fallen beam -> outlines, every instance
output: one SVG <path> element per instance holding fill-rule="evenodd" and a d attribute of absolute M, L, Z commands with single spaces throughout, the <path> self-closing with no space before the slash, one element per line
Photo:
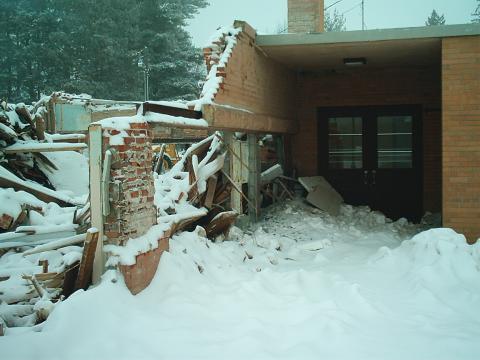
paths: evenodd
<path fill-rule="evenodd" d="M 50 152 L 73 151 L 77 151 L 85 149 L 88 147 L 85 143 L 49 143 L 27 142 L 25 143 L 19 142 L 16 143 L 1 150 L 6 154 L 27 153 Z"/>
<path fill-rule="evenodd" d="M 83 252 L 77 277 L 75 284 L 75 290 L 82 289 L 86 290 L 91 282 L 93 270 L 93 265 L 96 248 L 99 235 L 99 230 L 92 228 L 87 231 L 87 235 L 85 240 Z"/>
<path fill-rule="evenodd" d="M 297 125 L 293 119 L 284 118 L 263 114 L 258 114 L 247 110 L 239 109 L 224 105 L 212 104 L 206 104 L 202 106 L 203 117 L 208 123 L 210 130 L 214 130 L 233 131 L 251 133 L 295 133 L 297 130 Z"/>
<path fill-rule="evenodd" d="M 45 244 L 36 247 L 30 250 L 24 251 L 23 256 L 35 254 L 47 251 L 54 250 L 64 247 L 77 244 L 84 242 L 86 238 L 86 234 L 81 234 L 74 236 L 70 237 L 49 242 Z"/>
<path fill-rule="evenodd" d="M 53 201 L 62 207 L 73 207 L 79 204 L 74 203 L 71 199 L 58 193 L 53 190 L 47 188 L 36 183 L 30 182 L 25 181 L 19 178 L 1 166 L 0 167 L 0 187 L 5 188 L 12 188 L 16 191 L 24 191 L 29 193 L 41 200 L 48 203 Z"/>

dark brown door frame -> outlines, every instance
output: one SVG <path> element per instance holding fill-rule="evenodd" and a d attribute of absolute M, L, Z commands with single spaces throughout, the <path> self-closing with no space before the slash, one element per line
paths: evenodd
<path fill-rule="evenodd" d="M 418 197 L 416 206 L 413 206 L 412 213 L 409 217 L 412 220 L 420 220 L 423 210 L 423 173 L 424 169 L 423 162 L 422 105 L 398 105 L 390 106 L 380 105 L 378 106 L 359 106 L 337 107 L 317 107 L 318 136 L 318 173 L 328 179 L 328 175 L 338 175 L 342 173 L 357 182 L 363 181 L 365 170 L 369 171 L 369 177 L 372 170 L 385 174 L 389 172 L 392 173 L 400 170 L 396 169 L 378 169 L 377 134 L 377 126 L 376 117 L 380 116 L 409 115 L 413 116 L 412 159 L 412 169 L 417 183 L 415 195 Z M 358 116 L 363 118 L 363 148 L 364 152 L 362 169 L 349 169 L 335 170 L 328 167 L 329 162 L 328 153 L 329 149 L 328 140 L 328 121 L 323 121 L 329 117 L 349 117 L 352 116 Z M 360 205 L 368 200 L 365 198 L 372 198 L 371 188 L 366 186 L 363 188 L 359 186 L 360 191 L 365 193 L 359 195 L 359 199 L 358 203 L 353 205 Z"/>

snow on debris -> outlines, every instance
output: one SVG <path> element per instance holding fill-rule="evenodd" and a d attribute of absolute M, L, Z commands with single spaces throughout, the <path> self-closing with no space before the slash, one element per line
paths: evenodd
<path fill-rule="evenodd" d="M 84 204 L 85 203 L 89 193 L 89 167 L 88 160 L 83 154 L 73 151 L 67 151 L 61 152 L 44 153 L 43 155 L 56 165 L 57 169 L 46 168 L 40 167 L 51 183 L 55 188 L 57 192 L 74 199 L 76 203 Z"/>
<path fill-rule="evenodd" d="M 225 154 L 220 155 L 215 159 L 210 161 L 214 155 L 220 153 L 221 143 L 218 134 L 214 134 L 202 141 L 191 146 L 183 155 L 181 160 L 169 171 L 162 175 L 154 174 L 155 190 L 154 201 L 158 215 L 157 221 L 158 225 L 154 226 L 143 236 L 129 239 L 124 246 L 109 245 L 104 248 L 109 255 L 108 265 L 112 266 L 119 265 L 135 265 L 135 257 L 140 254 L 145 253 L 158 247 L 158 240 L 162 238 L 165 232 L 169 231 L 173 225 L 189 219 L 205 216 L 209 212 L 204 208 L 198 208 L 188 202 L 188 194 L 192 186 L 189 180 L 189 173 L 184 170 L 187 159 L 193 151 L 206 144 L 211 143 L 205 156 L 200 163 L 196 163 L 196 184 L 199 194 L 205 193 L 207 180 L 223 165 Z"/>
<path fill-rule="evenodd" d="M 35 196 L 23 191 L 16 191 L 11 188 L 0 188 L 0 214 L 6 214 L 10 216 L 16 220 L 22 211 L 22 206 L 27 205 L 33 208 L 39 208 L 41 209 L 47 204 L 42 201 L 38 200 Z"/>
<path fill-rule="evenodd" d="M 140 109 L 136 115 L 129 117 L 118 117 L 106 118 L 95 123 L 101 124 L 102 128 L 118 130 L 114 135 L 111 134 L 107 131 L 104 132 L 104 136 L 109 137 L 109 144 L 113 146 L 124 145 L 124 138 L 128 136 L 126 130 L 129 130 L 131 124 L 148 123 L 158 123 L 163 125 L 176 126 L 188 126 L 198 128 L 208 128 L 208 123 L 203 119 L 193 119 L 180 116 L 171 116 L 171 115 L 148 112 L 143 116 Z"/>
<path fill-rule="evenodd" d="M 448 229 L 436 229 L 418 233 L 422 229 L 403 220 L 394 222 L 369 209 L 343 206 L 339 217 L 332 217 L 299 201 L 294 201 L 271 208 L 262 223 L 246 232 L 236 229 L 231 234 L 231 240 L 215 244 L 203 237 L 200 231 L 182 233 L 172 238 L 169 252 L 163 254 L 157 274 L 149 287 L 137 296 L 132 296 L 117 271 L 108 271 L 100 285 L 86 292 L 79 291 L 57 306 L 41 329 L 7 329 L 6 337 L 0 338 L 1 351 L 11 360 L 32 358 L 43 359 L 55 358 L 60 346 L 66 350 L 61 359 L 101 358 L 105 359 L 293 359 L 387 359 L 392 360 L 457 359 L 475 359 L 479 352 L 480 318 L 479 245 L 466 245 L 463 237 Z M 167 346 L 154 346 L 160 337 Z M 95 347 L 84 346 L 94 341 Z"/>

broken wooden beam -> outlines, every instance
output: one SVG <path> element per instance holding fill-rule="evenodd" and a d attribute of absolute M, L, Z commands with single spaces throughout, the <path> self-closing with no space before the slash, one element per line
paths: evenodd
<path fill-rule="evenodd" d="M 218 179 L 218 177 L 214 175 L 215 176 L 210 177 L 207 183 L 207 191 L 205 200 L 204 205 L 206 208 L 211 209 L 213 202 L 216 190 Z"/>
<path fill-rule="evenodd" d="M 88 146 L 84 143 L 52 143 L 28 142 L 22 142 L 18 141 L 18 142 L 1 150 L 6 154 L 26 153 L 49 152 L 74 151 L 85 150 Z"/>
<path fill-rule="evenodd" d="M 142 115 L 145 116 L 147 112 L 151 112 L 155 113 L 168 115 L 177 117 L 181 117 L 195 119 L 202 119 L 202 112 L 179 107 L 169 106 L 157 103 L 151 102 L 146 102 L 142 104 L 143 108 L 143 112 Z"/>
<path fill-rule="evenodd" d="M 84 289 L 85 291 L 91 282 L 93 270 L 93 265 L 95 254 L 96 249 L 99 236 L 99 232 L 96 228 L 91 228 L 87 231 L 87 235 L 84 243 L 84 247 L 82 256 L 77 277 L 75 284 L 75 290 Z"/>
<path fill-rule="evenodd" d="M 45 244 L 37 246 L 30 250 L 24 251 L 23 256 L 30 255 L 47 251 L 54 250 L 64 247 L 73 245 L 81 243 L 85 241 L 87 234 L 81 234 L 70 237 L 62 239 L 51 241 Z"/>
<path fill-rule="evenodd" d="M 5 167 L 0 166 L 0 187 L 7 188 L 12 188 L 16 191 L 24 191 L 29 193 L 33 195 L 37 198 L 47 203 L 54 202 L 63 207 L 70 207 L 77 206 L 69 198 L 65 196 L 43 186 L 39 184 L 25 181 L 19 178 L 4 168 Z"/>

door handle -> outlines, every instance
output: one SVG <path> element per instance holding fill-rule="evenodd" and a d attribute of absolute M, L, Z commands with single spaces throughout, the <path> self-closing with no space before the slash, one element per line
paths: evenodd
<path fill-rule="evenodd" d="M 364 178 L 363 176 L 364 181 L 364 185 L 367 185 L 368 183 L 368 170 L 364 170 Z"/>
<path fill-rule="evenodd" d="M 376 170 L 372 170 L 372 184 L 375 185 L 376 185 Z"/>

